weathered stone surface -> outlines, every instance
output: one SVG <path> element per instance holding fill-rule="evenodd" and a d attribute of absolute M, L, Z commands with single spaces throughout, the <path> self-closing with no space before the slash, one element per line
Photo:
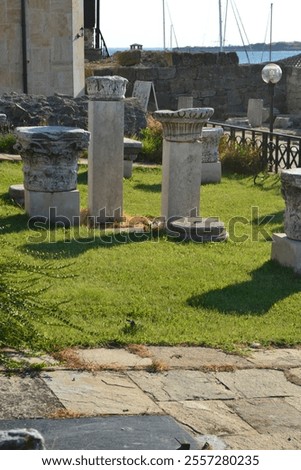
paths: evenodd
<path fill-rule="evenodd" d="M 168 347 L 148 346 L 147 348 L 153 358 L 158 360 L 162 360 L 168 367 L 173 368 L 199 369 L 206 368 L 214 370 L 224 368 L 249 368 L 253 366 L 247 362 L 249 361 L 237 355 L 224 353 L 224 352 L 216 349 L 197 347 Z"/>
<path fill-rule="evenodd" d="M 134 371 L 128 373 L 129 377 L 142 389 L 144 390 L 157 401 L 174 401 L 197 400 L 204 399 L 208 400 L 227 399 L 232 399 L 237 395 L 229 390 L 220 382 L 216 378 L 212 373 L 205 373 L 197 371 L 186 371 L 173 370 L 164 373 L 154 374 L 143 371 Z"/>
<path fill-rule="evenodd" d="M 284 227 L 286 235 L 291 239 L 301 241 L 301 172 L 301 168 L 295 168 L 288 170 L 283 170 L 281 173 L 282 193 L 285 200 L 286 207 L 285 208 L 284 223 Z"/>
<path fill-rule="evenodd" d="M 41 450 L 45 449 L 45 445 L 43 436 L 35 429 L 14 429 L 6 431 L 0 431 L 0 450 Z"/>
<path fill-rule="evenodd" d="M 301 242 L 298 240 L 294 240 L 288 237 L 286 233 L 273 233 L 273 239 L 271 253 L 271 259 L 277 261 L 281 266 L 292 268 L 296 274 L 301 275 Z"/>
<path fill-rule="evenodd" d="M 241 370 L 233 372 L 220 372 L 215 374 L 216 378 L 233 393 L 247 398 L 287 396 L 300 396 L 300 387 L 290 383 L 286 379 L 282 371 L 268 370 L 261 370 L 253 369 L 251 370 Z"/>
<path fill-rule="evenodd" d="M 301 412 L 299 412 L 290 405 L 282 398 L 259 398 L 257 399 L 247 399 L 228 401 L 227 405 L 232 409 L 246 422 L 260 433 L 267 434 L 279 433 L 279 429 L 283 433 L 289 433 L 293 434 L 296 431 L 301 431 Z"/>
<path fill-rule="evenodd" d="M 105 76 L 99 77 L 93 76 L 87 78 L 86 83 L 87 92 L 90 100 L 94 99 L 106 101 L 117 101 L 125 99 L 126 86 L 129 80 L 120 76 Z"/>
<path fill-rule="evenodd" d="M 273 435 L 260 433 L 252 433 L 241 435 L 224 436 L 224 441 L 228 444 L 231 449 L 236 450 L 240 450 L 244 449 L 249 450 L 296 450 L 300 449 L 301 433 L 294 430 L 291 432 L 285 432 L 273 433 Z"/>
<path fill-rule="evenodd" d="M 61 126 L 36 126 L 32 127 L 18 127 L 15 132 L 17 137 L 19 151 L 23 162 L 24 188 L 30 191 L 55 192 L 75 190 L 77 185 L 77 165 L 78 159 L 82 150 L 87 149 L 89 143 L 90 135 L 87 131 L 80 129 Z"/>
<path fill-rule="evenodd" d="M 168 402 L 159 402 L 158 404 L 164 412 L 176 418 L 178 421 L 187 425 L 197 433 L 206 434 L 213 434 L 219 436 L 225 436 L 231 434 L 242 434 L 255 432 L 251 427 L 240 418 L 223 402 L 219 400 L 202 400 L 194 401 Z"/>
<path fill-rule="evenodd" d="M 101 372 L 92 373 L 86 372 L 60 371 L 45 373 L 41 375 L 45 383 L 58 398 L 68 411 L 83 414 L 88 416 L 120 414 L 125 415 L 148 414 L 156 414 L 160 413 L 160 408 L 135 385 L 131 380 L 121 373 Z"/>
<path fill-rule="evenodd" d="M 22 377 L 13 375 L 11 376 L 0 374 L 0 394 L 1 398 L 0 419 L 17 419 L 35 417 L 37 418 L 44 417 L 53 412 L 62 408 L 62 405 L 45 384 L 39 377 L 32 377 L 27 375 Z"/>
<path fill-rule="evenodd" d="M 223 128 L 219 127 L 213 128 L 203 128 L 202 130 L 201 143 L 201 147 L 202 163 L 214 163 L 218 161 L 219 157 L 218 149 L 220 140 L 224 132 Z"/>
<path fill-rule="evenodd" d="M 276 368 L 281 369 L 300 366 L 301 362 L 301 349 L 275 349 L 271 350 L 260 350 L 252 352 L 251 356 L 247 356 L 247 361 L 252 363 L 255 367 L 270 368 Z"/>
<path fill-rule="evenodd" d="M 124 349 L 114 349 L 98 348 L 96 349 L 80 349 L 74 351 L 80 361 L 89 366 L 101 367 L 118 369 L 119 368 L 138 368 L 150 366 L 152 362 L 150 358 L 142 358 L 135 354 L 129 352 Z"/>
<path fill-rule="evenodd" d="M 12 93 L 3 95 L 0 99 L 0 111 L 6 112 L 8 121 L 14 127 L 20 126 L 57 125 L 75 127 L 83 129 L 88 129 L 88 98 L 86 95 L 76 98 L 64 95 L 55 95 L 47 97 L 42 95 L 29 95 Z M 137 99 L 129 97 L 125 99 L 125 135 L 131 136 L 139 133 L 139 131 L 147 126 L 146 118 L 146 114 L 142 109 Z"/>
<path fill-rule="evenodd" d="M 301 386 L 301 368 L 294 368 L 285 372 L 286 379 L 293 383 L 297 385 Z"/>

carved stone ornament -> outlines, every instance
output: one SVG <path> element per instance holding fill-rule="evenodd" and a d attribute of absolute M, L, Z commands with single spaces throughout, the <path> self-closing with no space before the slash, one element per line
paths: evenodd
<path fill-rule="evenodd" d="M 181 109 L 176 111 L 164 110 L 155 111 L 154 118 L 161 122 L 163 126 L 163 136 L 167 141 L 182 142 L 193 142 L 199 140 L 201 135 L 203 125 L 214 113 L 214 108 L 188 108 L 186 109 Z"/>
<path fill-rule="evenodd" d="M 284 198 L 286 206 L 285 210 L 284 219 L 284 226 L 285 232 L 288 238 L 295 240 L 301 241 L 301 168 L 293 168 L 295 169 L 285 170 L 281 171 L 282 194 Z"/>
<path fill-rule="evenodd" d="M 77 185 L 77 163 L 82 151 L 88 147 L 90 137 L 90 133 L 82 129 L 60 126 L 38 126 L 36 127 L 18 127 L 15 132 L 17 139 L 16 147 L 20 154 L 23 162 L 24 184 L 25 189 L 32 191 L 53 192 L 70 191 L 76 189 Z"/>
<path fill-rule="evenodd" d="M 96 76 L 87 78 L 86 83 L 87 93 L 90 100 L 109 101 L 122 101 L 125 97 L 126 88 L 128 81 L 126 78 L 118 76 L 107 76 L 97 77 Z"/>
<path fill-rule="evenodd" d="M 202 152 L 202 162 L 207 163 L 214 163 L 218 161 L 219 157 L 218 149 L 219 145 L 220 139 L 224 132 L 223 128 L 219 127 L 213 128 L 207 128 L 207 127 L 202 130 L 201 144 Z"/>

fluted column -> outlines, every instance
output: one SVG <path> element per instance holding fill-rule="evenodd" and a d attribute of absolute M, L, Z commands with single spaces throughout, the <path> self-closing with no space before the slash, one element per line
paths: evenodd
<path fill-rule="evenodd" d="M 88 127 L 91 134 L 91 143 L 89 147 L 88 166 L 88 205 L 90 220 L 97 224 L 102 223 L 121 220 L 123 211 L 123 156 L 124 146 L 123 142 L 124 134 L 124 97 L 126 89 L 127 79 L 117 76 L 105 76 L 103 77 L 88 77 L 87 82 L 87 92 L 89 97 L 88 116 Z"/>

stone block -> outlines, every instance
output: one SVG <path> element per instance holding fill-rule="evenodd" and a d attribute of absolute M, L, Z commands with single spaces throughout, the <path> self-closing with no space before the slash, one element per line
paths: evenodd
<path fill-rule="evenodd" d="M 201 184 L 214 183 L 220 183 L 222 174 L 221 167 L 221 163 L 219 160 L 218 162 L 214 162 L 202 163 L 201 176 Z"/>
<path fill-rule="evenodd" d="M 297 274 L 301 274 L 301 241 L 289 239 L 285 233 L 278 233 L 273 235 L 272 250 L 271 254 L 271 258 L 279 263 L 283 266 L 292 268 Z"/>
<path fill-rule="evenodd" d="M 248 107 L 247 114 L 250 124 L 253 127 L 259 127 L 262 125 L 263 115 L 263 100 L 261 99 L 249 99 L 248 103 Z"/>
<path fill-rule="evenodd" d="M 70 226 L 78 225 L 80 218 L 80 194 L 78 190 L 52 193 L 48 192 L 29 191 L 25 189 L 25 209 L 30 218 L 46 221 L 52 224 L 58 223 Z"/>

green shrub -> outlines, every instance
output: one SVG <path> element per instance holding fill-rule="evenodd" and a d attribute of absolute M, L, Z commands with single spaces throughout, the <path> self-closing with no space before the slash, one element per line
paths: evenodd
<path fill-rule="evenodd" d="M 14 134 L 10 133 L 6 134 L 0 134 L 0 153 L 15 154 L 18 152 L 13 148 L 16 143 L 16 138 Z"/>
<path fill-rule="evenodd" d="M 162 164 L 162 146 L 163 140 L 162 131 L 162 127 L 160 123 L 152 118 L 148 118 L 148 127 L 140 131 L 140 135 L 139 137 L 142 143 L 142 149 L 141 154 L 142 160 L 146 162 L 151 163 Z"/>
<path fill-rule="evenodd" d="M 222 161 L 223 170 L 227 172 L 245 175 L 256 175 L 266 169 L 266 165 L 263 162 L 260 150 L 250 142 L 239 143 L 229 140 L 227 136 L 223 136 L 220 141 L 219 152 L 221 163 Z"/>

